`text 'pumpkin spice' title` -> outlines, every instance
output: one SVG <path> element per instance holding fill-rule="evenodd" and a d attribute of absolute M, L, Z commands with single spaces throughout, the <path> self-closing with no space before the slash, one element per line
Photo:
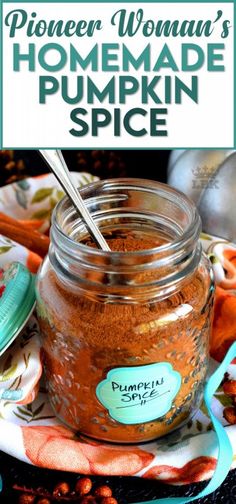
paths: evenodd
<path fill-rule="evenodd" d="M 165 20 L 146 18 L 144 9 L 115 9 L 109 21 L 114 33 L 114 40 L 106 40 L 106 24 L 108 20 L 98 19 L 54 19 L 46 20 L 39 17 L 36 11 L 29 13 L 24 9 L 12 9 L 6 16 L 4 22 L 13 41 L 12 63 L 14 72 L 39 72 L 37 98 L 40 104 L 45 105 L 59 92 L 62 100 L 71 106 L 69 111 L 72 124 L 70 134 L 76 137 L 82 137 L 88 134 L 97 138 L 101 129 L 111 127 L 114 136 L 121 136 L 123 128 L 130 136 L 141 137 L 147 134 L 154 137 L 168 136 L 167 118 L 172 104 L 181 104 L 183 100 L 189 100 L 198 105 L 200 93 L 199 72 L 203 69 L 208 72 L 225 72 L 224 56 L 225 48 L 224 40 L 228 37 L 231 27 L 230 21 L 224 18 L 223 10 L 217 10 L 214 19 Z M 173 45 L 168 44 L 168 39 L 181 40 L 181 44 L 173 51 Z M 28 39 L 27 45 L 15 40 L 20 32 Z M 219 42 L 211 42 L 211 36 L 217 30 Z M 205 39 L 204 48 L 195 41 Z M 139 39 L 139 46 L 135 46 L 135 39 Z M 49 57 L 53 52 L 54 58 L 53 63 Z M 103 37 L 96 37 L 102 33 Z M 63 44 L 66 39 L 69 43 Z"/>

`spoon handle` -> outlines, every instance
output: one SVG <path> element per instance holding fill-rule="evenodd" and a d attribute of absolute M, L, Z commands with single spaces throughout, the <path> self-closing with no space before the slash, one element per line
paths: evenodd
<path fill-rule="evenodd" d="M 89 232 L 93 238 L 96 243 L 102 250 L 109 251 L 110 249 L 107 243 L 93 219 L 90 214 L 79 192 L 75 186 L 72 180 L 70 173 L 68 169 L 61 151 L 59 150 L 38 150 L 47 163 L 61 185 L 77 210 L 83 219 Z"/>

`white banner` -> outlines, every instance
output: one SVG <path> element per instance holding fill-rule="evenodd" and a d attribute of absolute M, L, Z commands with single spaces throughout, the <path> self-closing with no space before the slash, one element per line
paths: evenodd
<path fill-rule="evenodd" d="M 3 2 L 3 118 L 3 132 L 2 147 L 7 148 L 135 148 L 231 148 L 234 143 L 234 105 L 233 2 L 173 3 L 166 2 L 120 3 L 93 3 L 87 2 L 26 2 Z"/>

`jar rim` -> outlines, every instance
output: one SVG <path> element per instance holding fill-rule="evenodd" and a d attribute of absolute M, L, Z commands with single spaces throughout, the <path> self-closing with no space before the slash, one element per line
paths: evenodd
<path fill-rule="evenodd" d="M 165 184 L 149 180 L 121 178 L 97 181 L 81 188 L 80 192 L 96 221 L 107 231 L 125 230 L 150 233 L 168 240 L 163 244 L 156 247 L 137 251 L 105 251 L 98 248 L 94 248 L 79 241 L 88 236 L 87 228 L 66 196 L 53 211 L 51 234 L 51 243 L 49 251 L 49 258 L 52 266 L 63 281 L 70 283 L 72 289 L 76 285 L 81 291 L 90 292 L 90 296 L 97 295 L 106 302 L 137 302 L 141 300 L 161 298 L 171 292 L 178 290 L 179 286 L 196 270 L 201 258 L 201 245 L 198 239 L 200 234 L 201 224 L 200 217 L 194 203 L 183 194 Z"/>
<path fill-rule="evenodd" d="M 159 191 L 161 197 L 165 197 L 171 201 L 176 203 L 178 201 L 189 215 L 189 223 L 185 230 L 174 239 L 163 244 L 149 249 L 132 251 L 106 251 L 98 248 L 94 248 L 75 240 L 70 235 L 66 234 L 58 222 L 58 215 L 69 198 L 65 195 L 55 207 L 52 214 L 52 224 L 63 240 L 63 242 L 82 252 L 86 253 L 92 256 L 98 256 L 106 258 L 111 257 L 121 258 L 125 256 L 133 257 L 137 256 L 144 257 L 155 254 L 174 251 L 180 247 L 183 247 L 183 243 L 195 238 L 195 240 L 199 238 L 201 227 L 201 220 L 197 209 L 193 201 L 187 197 L 184 193 L 173 188 L 167 184 L 147 179 L 131 178 L 115 178 L 111 179 L 100 180 L 86 185 L 79 188 L 80 193 L 85 202 L 91 199 L 85 197 L 91 190 L 95 191 L 102 188 L 111 190 L 115 188 L 124 189 L 133 189 L 146 191 L 156 193 Z M 72 203 L 70 208 L 73 208 Z M 80 223 L 83 223 L 82 218 Z"/>

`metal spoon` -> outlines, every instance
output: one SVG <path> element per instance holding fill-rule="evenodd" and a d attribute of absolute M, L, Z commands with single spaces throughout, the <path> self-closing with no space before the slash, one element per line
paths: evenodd
<path fill-rule="evenodd" d="M 63 188 L 78 212 L 83 219 L 89 232 L 96 243 L 102 250 L 109 251 L 110 249 L 107 243 L 96 224 L 88 210 L 79 192 L 75 186 L 70 175 L 70 173 L 63 157 L 61 150 L 39 150 L 40 153 L 45 160 L 52 171 Z"/>

